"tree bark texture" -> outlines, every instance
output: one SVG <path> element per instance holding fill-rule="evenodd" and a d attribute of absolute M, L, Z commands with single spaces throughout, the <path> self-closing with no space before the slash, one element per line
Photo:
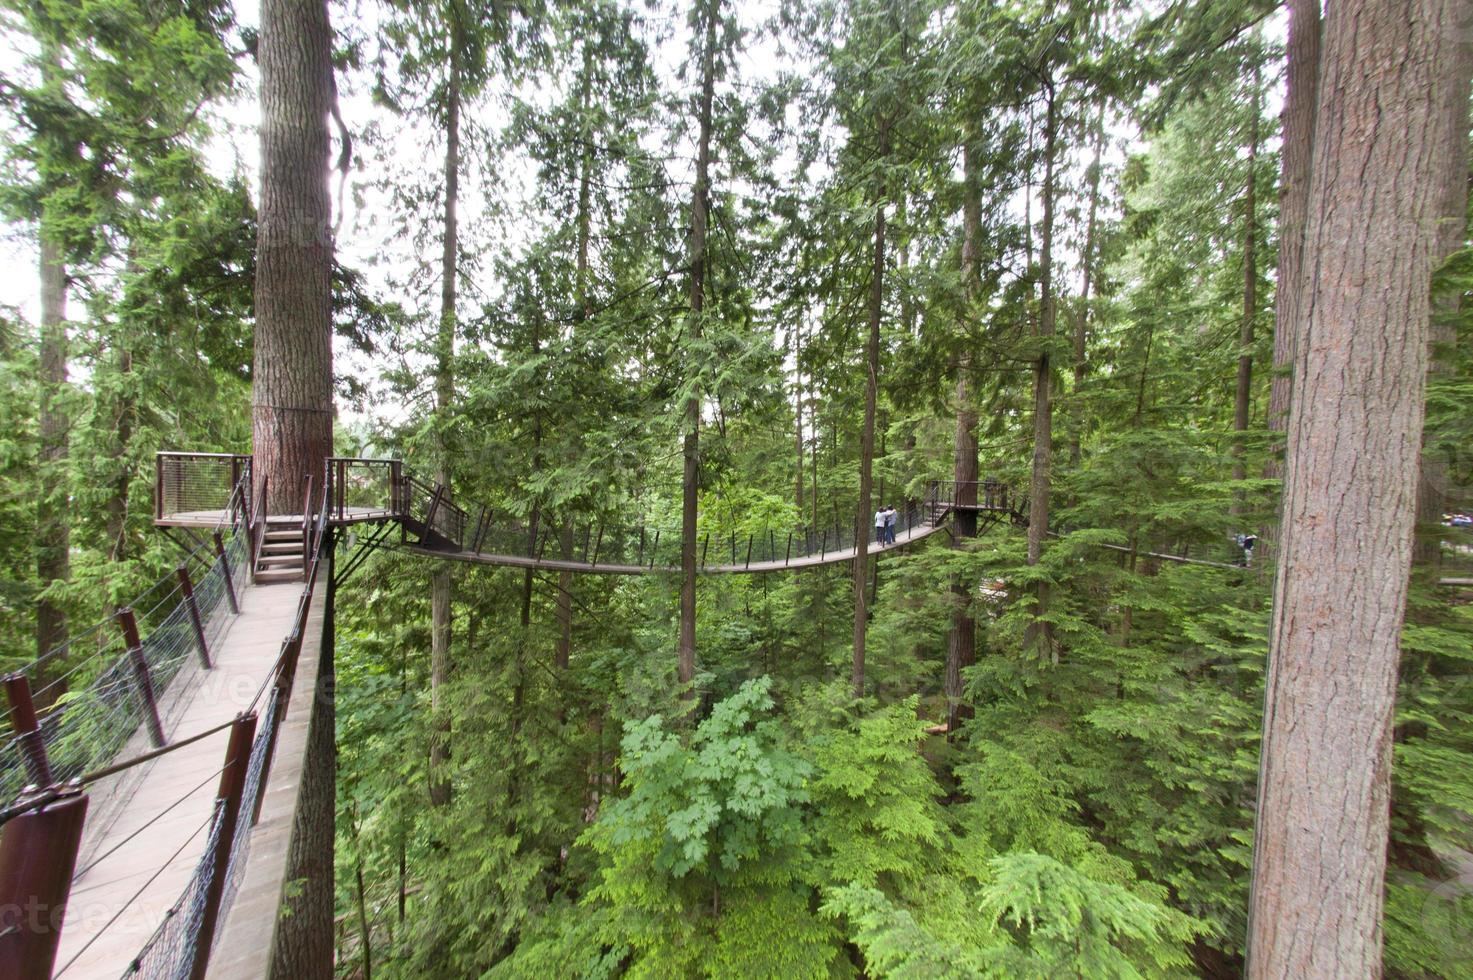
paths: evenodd
<path fill-rule="evenodd" d="M 451 449 L 447 435 L 454 398 L 454 356 L 457 327 L 458 263 L 458 201 L 459 193 L 461 84 L 459 61 L 459 31 L 452 13 L 450 62 L 446 87 L 446 146 L 443 171 L 444 192 L 441 269 L 441 303 L 435 349 L 435 382 L 437 482 L 448 490 L 452 481 Z M 445 688 L 449 684 L 452 668 L 453 616 L 453 583 L 449 564 L 439 563 L 431 572 L 431 703 L 432 723 L 429 766 L 429 794 L 432 805 L 443 806 L 452 799 L 449 770 L 451 726 Z"/>
<path fill-rule="evenodd" d="M 704 33 L 701 60 L 701 89 L 698 107 L 698 154 L 691 212 L 691 230 L 689 264 L 690 282 L 690 329 L 692 342 L 701 337 L 705 298 L 713 104 L 714 100 L 716 31 L 720 0 L 704 0 Z M 681 580 L 678 649 L 678 679 L 685 697 L 694 695 L 691 686 L 695 673 L 699 472 L 700 387 L 697 380 L 688 378 L 691 388 L 685 409 L 685 432 L 683 450 Z"/>
<path fill-rule="evenodd" d="M 1286 93 L 1281 116 L 1282 133 L 1278 267 L 1275 306 L 1273 375 L 1267 421 L 1270 432 L 1282 432 L 1286 425 L 1292 390 L 1291 370 L 1296 346 L 1295 332 L 1303 321 L 1303 296 L 1306 284 L 1302 254 L 1310 191 L 1310 166 L 1315 134 L 1315 121 L 1321 41 L 1321 0 L 1288 0 L 1289 22 Z M 1269 479 L 1282 476 L 1278 453 L 1282 448 L 1276 439 L 1264 473 Z M 1266 529 L 1261 545 L 1276 534 L 1275 529 Z"/>
<path fill-rule="evenodd" d="M 1462 0 L 1424 0 L 1410 5 L 1382 0 L 1347 0 L 1332 6 L 1326 21 L 1303 261 L 1313 273 L 1296 332 L 1295 389 L 1288 420 L 1283 531 L 1271 626 L 1248 937 L 1248 974 L 1252 977 L 1369 977 L 1381 974 L 1381 921 L 1390 801 L 1392 723 L 1415 513 L 1415 492 L 1426 383 L 1429 291 L 1440 202 L 1425 189 L 1441 186 L 1435 104 L 1447 81 L 1437 58 L 1440 34 L 1457 31 Z"/>
<path fill-rule="evenodd" d="M 970 346 L 966 344 L 957 360 L 955 398 L 954 478 L 956 482 L 955 502 L 962 506 L 953 517 L 952 548 L 963 549 L 977 534 L 977 512 L 964 508 L 976 505 L 979 464 L 977 436 L 978 413 L 973 403 L 969 384 L 972 365 Z M 971 598 L 975 585 L 954 575 L 950 584 L 953 605 L 944 682 L 944 689 L 948 706 L 948 733 L 954 735 L 958 722 L 969 714 L 963 706 L 963 670 L 975 663 L 976 627 Z M 973 140 L 963 145 L 964 196 L 961 271 L 967 306 L 963 314 L 964 323 L 974 316 L 979 284 L 979 255 L 981 239 L 981 206 L 977 153 Z"/>
<path fill-rule="evenodd" d="M 1058 96 L 1051 84 L 1048 88 L 1044 137 L 1044 175 L 1039 259 L 1040 305 L 1037 333 L 1039 347 L 1034 367 L 1034 442 L 1030 488 L 1027 562 L 1030 566 L 1040 563 L 1048 528 L 1051 487 L 1052 437 L 1052 384 L 1051 351 L 1056 325 L 1056 301 L 1053 282 L 1052 253 L 1056 196 L 1056 166 L 1058 123 Z M 1029 630 L 1029 643 L 1047 651 L 1052 660 L 1057 661 L 1052 632 L 1048 624 L 1049 584 L 1041 580 L 1036 587 L 1036 603 L 1033 622 Z"/>
<path fill-rule="evenodd" d="M 868 305 L 868 335 L 865 360 L 865 406 L 860 448 L 858 502 L 855 529 L 856 548 L 853 568 L 854 616 L 851 674 L 851 692 L 855 699 L 864 695 L 867 622 L 868 541 L 873 523 L 873 474 L 880 343 L 884 285 L 886 209 L 886 190 L 882 179 L 878 192 L 875 210 L 870 290 Z M 879 137 L 879 153 L 882 159 L 889 154 L 889 122 L 881 120 Z"/>
<path fill-rule="evenodd" d="M 253 380 L 253 429 L 256 479 L 271 481 L 267 513 L 292 515 L 300 509 L 303 478 L 309 474 L 320 481 L 332 444 L 332 280 L 333 248 L 330 207 L 328 119 L 332 96 L 331 29 L 325 0 L 262 0 L 258 54 L 261 78 L 261 179 L 255 292 L 256 314 Z"/>

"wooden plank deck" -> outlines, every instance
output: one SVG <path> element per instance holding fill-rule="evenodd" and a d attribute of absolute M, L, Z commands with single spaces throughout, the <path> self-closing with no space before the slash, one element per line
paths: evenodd
<path fill-rule="evenodd" d="M 120 976 L 181 895 L 203 853 L 228 737 L 228 729 L 95 785 L 60 944 L 54 977 L 82 980 Z M 160 703 L 161 713 L 174 715 L 173 733 L 181 738 L 226 723 L 247 707 L 276 662 L 302 593 L 299 582 L 251 587 L 241 594 L 242 610 L 212 652 L 215 668 L 207 672 L 191 664 L 198 677 L 177 677 Z M 149 750 L 145 734 L 138 732 L 120 754 L 120 759 Z M 182 699 L 171 713 L 169 699 Z"/>
<path fill-rule="evenodd" d="M 220 526 L 227 514 L 222 509 L 173 513 L 154 518 L 154 525 L 161 527 L 176 527 L 211 530 Z M 384 521 L 394 519 L 394 514 L 381 507 L 345 507 L 343 518 L 331 518 L 330 524 L 337 525 Z M 301 524 L 301 515 L 274 515 L 270 518 L 272 522 L 286 524 Z"/>
<path fill-rule="evenodd" d="M 608 574 L 631 575 L 681 572 L 679 566 L 596 563 L 547 558 L 534 558 L 478 552 L 453 552 L 410 546 L 409 551 L 431 557 L 470 563 L 553 571 L 570 571 L 588 574 Z M 784 560 L 744 563 L 708 564 L 699 570 L 701 574 L 752 574 L 810 568 L 852 562 L 857 549 L 851 548 Z M 868 544 L 868 553 L 872 556 L 883 555 L 929 537 L 943 528 L 937 526 L 923 526 L 898 534 L 896 544 L 890 545 Z"/>

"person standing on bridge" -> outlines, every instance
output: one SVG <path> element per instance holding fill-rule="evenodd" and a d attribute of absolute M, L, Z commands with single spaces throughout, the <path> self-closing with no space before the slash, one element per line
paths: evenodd
<path fill-rule="evenodd" d="M 883 547 L 887 542 L 887 517 L 885 508 L 883 506 L 877 510 L 874 517 L 875 533 L 876 542 Z"/>
<path fill-rule="evenodd" d="M 896 508 L 892 505 L 887 505 L 885 509 L 885 539 L 887 543 L 892 545 L 896 543 L 896 535 L 897 513 Z"/>

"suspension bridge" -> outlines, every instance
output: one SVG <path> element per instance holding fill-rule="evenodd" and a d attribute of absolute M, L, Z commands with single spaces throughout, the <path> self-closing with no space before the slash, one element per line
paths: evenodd
<path fill-rule="evenodd" d="M 0 826 L 0 979 L 47 977 L 251 978 L 281 974 L 293 946 L 331 940 L 332 807 L 329 751 L 324 823 L 323 774 L 313 767 L 314 731 L 332 740 L 331 699 L 319 696 L 331 679 L 332 593 L 375 551 L 387 546 L 443 560 L 592 574 L 667 575 L 680 570 L 680 534 L 642 521 L 626 525 L 594 518 L 548 534 L 513 514 L 459 505 L 444 487 L 421 483 L 396 460 L 331 458 L 319 477 L 304 477 L 297 514 L 268 514 L 269 481 L 254 481 L 250 455 L 160 452 L 156 460 L 154 523 L 182 547 L 179 565 L 124 608 L 4 678 L 13 734 L 0 748 Z M 986 520 L 1023 522 L 1005 487 L 989 482 L 975 485 L 932 484 L 925 497 L 897 509 L 893 544 L 883 544 L 838 518 L 830 527 L 701 534 L 696 556 L 702 574 L 755 574 L 852 562 L 860 547 L 878 555 L 926 540 L 960 510 L 974 510 Z M 287 884 L 326 878 L 315 902 L 291 895 Z"/>
<path fill-rule="evenodd" d="M 127 606 L 3 679 L 13 733 L 0 747 L 0 792 L 9 804 L 0 814 L 0 979 L 50 977 L 247 978 L 302 975 L 298 963 L 331 961 L 333 804 L 332 609 L 334 592 L 376 549 L 395 548 L 434 559 L 585 574 L 668 575 L 680 572 L 682 534 L 649 521 L 586 520 L 549 529 L 510 512 L 461 506 L 444 487 L 420 482 L 398 460 L 331 458 L 317 477 L 304 477 L 296 514 L 268 514 L 269 480 L 254 481 L 251 456 L 160 452 L 156 462 L 154 523 L 182 546 L 179 566 Z M 869 540 L 869 529 L 836 518 L 832 526 L 702 531 L 694 549 L 700 573 L 719 575 L 772 573 L 853 562 L 859 548 L 878 556 L 928 539 L 960 513 L 975 514 L 979 525 L 1027 525 L 1025 510 L 1002 483 L 933 483 L 897 511 L 893 545 Z"/>

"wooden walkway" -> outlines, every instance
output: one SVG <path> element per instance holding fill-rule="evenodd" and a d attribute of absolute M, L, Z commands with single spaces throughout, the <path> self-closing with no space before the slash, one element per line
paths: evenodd
<path fill-rule="evenodd" d="M 95 785 L 53 976 L 81 980 L 121 976 L 182 894 L 203 852 L 229 733 L 225 730 Z M 246 588 L 241 595 L 242 610 L 212 652 L 215 668 L 207 672 L 191 661 L 161 700 L 160 712 L 171 721 L 165 734 L 183 736 L 224 724 L 248 707 L 277 660 L 301 596 L 300 582 Z M 119 755 L 124 759 L 150 750 L 147 735 L 138 731 Z"/>
<path fill-rule="evenodd" d="M 536 558 L 481 552 L 450 551 L 411 546 L 407 550 L 424 556 L 478 564 L 552 571 L 567 571 L 596 574 L 636 575 L 681 572 L 679 566 L 596 563 L 549 558 Z M 849 548 L 782 560 L 708 564 L 698 569 L 703 574 L 751 574 L 804 569 L 852 562 L 856 555 L 856 548 Z M 895 544 L 883 546 L 870 541 L 867 552 L 872 556 L 882 555 L 929 537 L 942 529 L 942 525 L 921 525 L 897 534 Z"/>

